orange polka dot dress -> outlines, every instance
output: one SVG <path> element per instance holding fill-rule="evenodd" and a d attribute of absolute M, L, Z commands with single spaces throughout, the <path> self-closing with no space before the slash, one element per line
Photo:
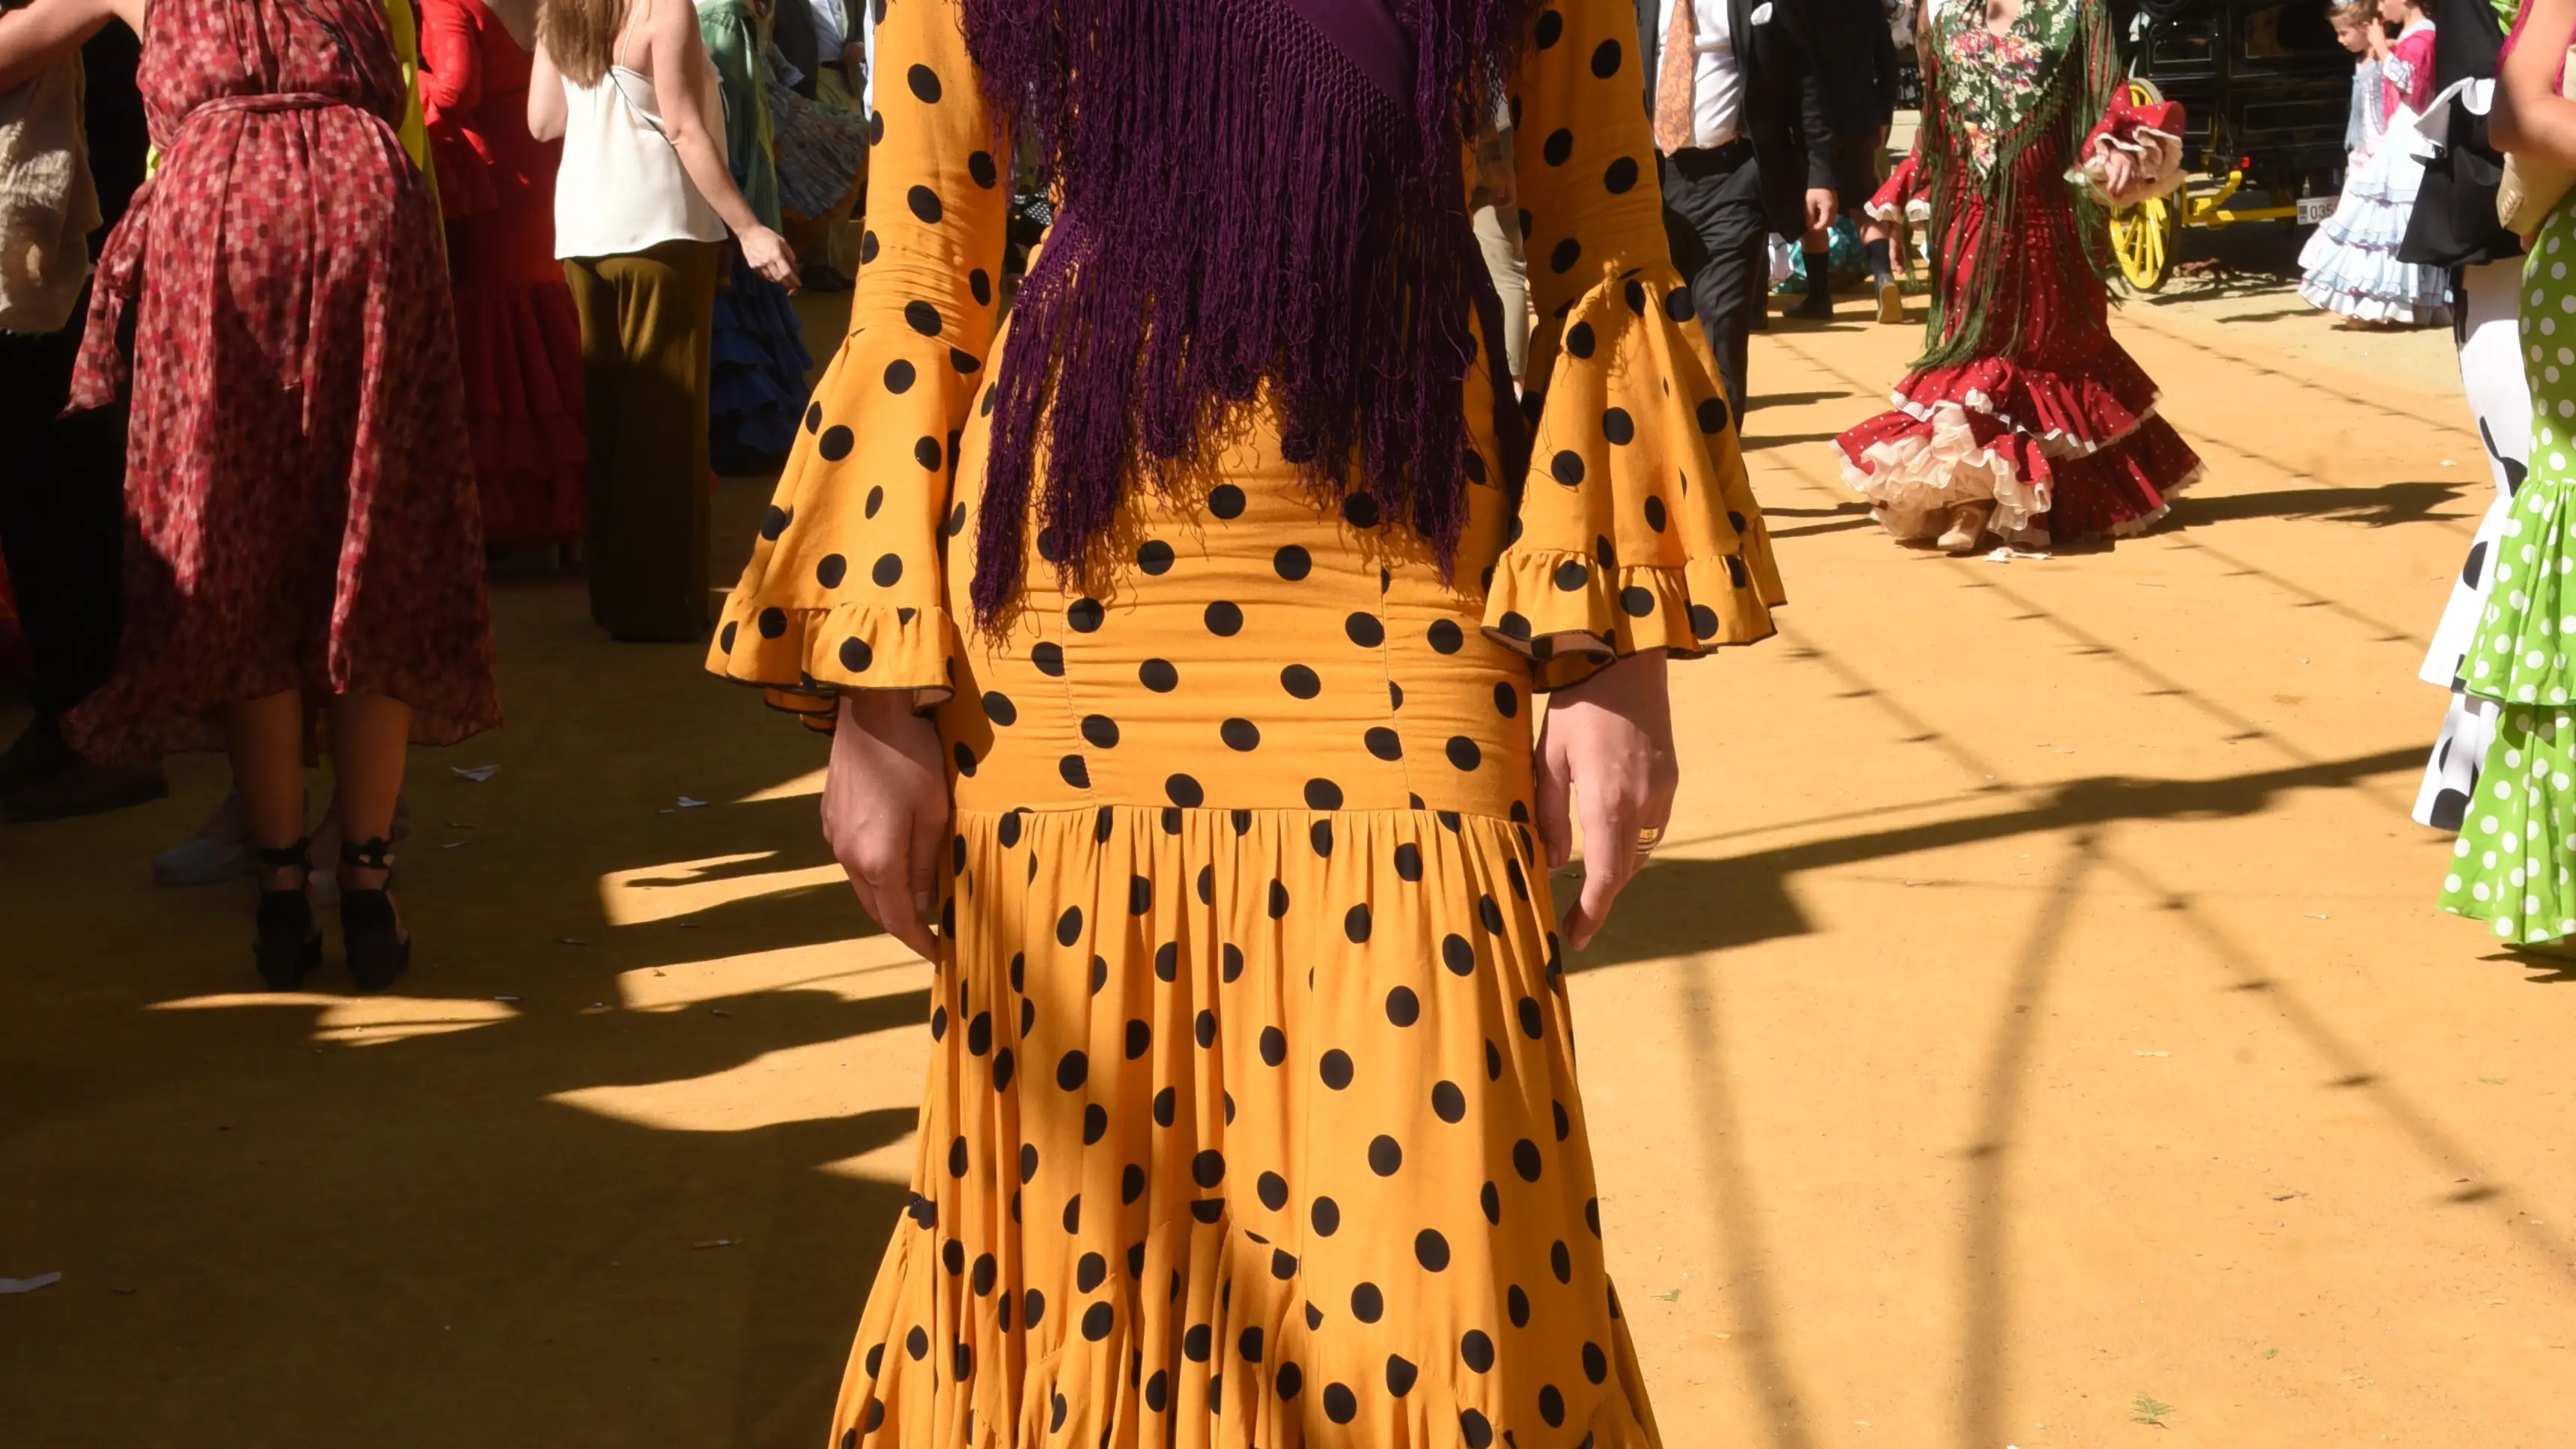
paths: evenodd
<path fill-rule="evenodd" d="M 853 316 L 719 630 L 709 667 L 826 726 L 839 691 L 901 688 L 935 710 L 955 792 L 914 1191 L 868 1296 L 828 1442 L 839 1446 L 1430 1446 L 1635 1449 L 1660 1443 L 1604 1256 L 1558 940 L 1532 817 L 1532 723 L 1543 693 L 1637 650 L 1687 656 L 1767 637 L 1782 593 L 1715 373 L 1666 250 L 1627 0 L 1561 0 L 1537 14 L 1514 84 L 1534 294 L 1547 325 L 1531 347 L 1534 464 L 1526 481 L 1500 475 L 1489 376 L 1468 378 L 1470 515 L 1453 578 L 1365 493 L 1322 506 L 1282 456 L 1271 410 L 1252 406 L 1214 474 L 1185 489 L 1132 491 L 1114 544 L 1068 583 L 1029 544 L 1021 605 L 998 632 L 975 627 L 967 598 L 986 444 L 1007 169 L 950 0 L 890 0 L 878 30 L 876 191 Z"/>

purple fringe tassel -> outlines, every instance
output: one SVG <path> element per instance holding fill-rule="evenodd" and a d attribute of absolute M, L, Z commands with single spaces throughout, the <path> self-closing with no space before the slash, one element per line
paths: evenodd
<path fill-rule="evenodd" d="M 1322 501 L 1359 489 L 1434 544 L 1447 575 L 1465 519 L 1463 382 L 1475 359 L 1469 319 L 1489 285 L 1464 207 L 1463 141 L 1489 117 L 1530 0 L 1388 0 L 1414 45 L 1418 81 L 1411 115 L 1385 98 L 1335 46 L 1282 0 L 963 0 L 968 44 L 996 107 L 1045 160 L 1060 200 L 1056 227 L 1014 302 L 1013 341 L 994 380 L 993 427 L 971 595 L 979 624 L 994 626 L 1016 596 L 1034 489 L 1041 556 L 1070 577 L 1112 527 L 1131 478 L 1165 492 L 1213 464 L 1245 405 L 1268 393 L 1281 413 L 1283 450 Z"/>

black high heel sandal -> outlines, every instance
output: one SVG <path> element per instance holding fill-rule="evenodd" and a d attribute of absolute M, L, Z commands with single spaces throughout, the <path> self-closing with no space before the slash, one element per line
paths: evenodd
<path fill-rule="evenodd" d="M 307 892 L 311 871 L 308 837 L 285 849 L 257 848 L 258 864 L 270 870 L 298 869 L 304 877 L 291 888 L 271 890 L 263 888 L 257 908 L 257 933 L 254 944 L 258 973 L 270 988 L 281 991 L 299 990 L 305 975 L 320 965 L 322 942 Z"/>
<path fill-rule="evenodd" d="M 367 890 L 352 889 L 348 884 L 350 869 L 390 872 L 393 862 L 390 841 L 380 837 L 363 842 L 343 842 L 339 858 L 341 863 L 339 910 L 348 965 L 361 990 L 372 993 L 386 989 L 407 970 L 411 944 L 404 934 L 386 887 Z"/>

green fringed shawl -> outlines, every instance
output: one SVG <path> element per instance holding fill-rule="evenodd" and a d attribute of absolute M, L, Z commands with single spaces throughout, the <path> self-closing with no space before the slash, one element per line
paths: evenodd
<path fill-rule="evenodd" d="M 1936 259 L 1927 327 L 1927 351 L 1913 364 L 1917 370 L 1950 365 L 1978 356 L 2020 352 L 2025 344 L 2023 308 L 1999 320 L 1993 314 L 1998 280 L 2006 267 L 2067 266 L 2068 258 L 2028 256 L 2009 233 L 2026 185 L 2069 186 L 2084 267 L 2105 286 L 2116 273 L 2108 243 L 2107 210 L 2089 189 L 2066 183 L 2061 165 L 2034 177 L 2021 174 L 2031 148 L 2063 138 L 2069 164 L 2079 158 L 2081 144 L 2108 110 L 2122 83 L 2111 20 L 2103 0 L 2025 0 L 2028 6 L 2073 5 L 2076 11 L 2070 43 L 2047 60 L 2039 96 L 1995 146 L 1994 159 L 1980 178 L 1969 139 L 1952 106 L 1945 75 L 1936 74 L 1924 88 L 1922 169 L 1931 201 L 1931 237 L 1946 240 L 1962 204 L 1981 201 L 1988 224 L 1973 266 L 1965 276 L 1955 274 L 1949 259 Z M 1936 72 L 1948 67 L 1947 33 L 1951 24 L 1982 24 L 1982 8 L 1973 0 L 1951 0 L 1971 12 L 1941 21 L 1944 33 L 1932 47 Z M 1999 340 L 1994 334 L 1997 319 L 2009 329 Z"/>

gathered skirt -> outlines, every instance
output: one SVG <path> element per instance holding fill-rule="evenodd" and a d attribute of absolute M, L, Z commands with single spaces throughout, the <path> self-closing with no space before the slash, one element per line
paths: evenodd
<path fill-rule="evenodd" d="M 2485 609 L 2458 667 L 2467 705 L 2481 706 L 2480 734 L 2492 729 L 2481 767 L 2472 778 L 2440 899 L 2443 910 L 2486 921 L 2495 938 L 2528 945 L 2576 935 L 2576 664 L 2571 664 L 2571 636 L 2576 636 L 2576 448 L 2576 286 L 2566 277 L 2568 259 L 2576 256 L 2576 210 L 2563 202 L 2545 225 L 2524 265 L 2519 332 L 2532 405 L 2529 465 L 2485 560 Z"/>
<path fill-rule="evenodd" d="M 952 660 L 953 693 L 937 712 L 958 806 L 944 870 L 931 1060 L 912 1195 L 865 1308 L 834 1424 L 835 1443 L 1213 1445 L 1292 1449 L 1329 1424 L 1368 1446 L 1653 1446 L 1652 1417 L 1604 1256 L 1560 950 L 1531 809 L 1530 663 L 1481 629 L 1476 589 L 1450 585 L 1411 533 L 1382 526 L 1367 498 L 1320 506 L 1266 436 L 1236 447 L 1203 495 L 1129 501 L 1113 580 L 1091 593 L 1032 555 L 1026 608 Z M 967 532 L 987 421 L 966 432 L 951 534 Z M 1483 488 L 1470 553 L 1499 541 L 1501 490 Z M 910 638 L 877 634 L 873 670 L 897 666 Z"/>
<path fill-rule="evenodd" d="M 2412 147 L 2418 139 L 2414 113 L 2401 110 L 2376 151 L 2350 175 L 2333 213 L 2313 232 L 2301 252 L 2301 296 L 2313 305 L 2359 321 L 2409 325 L 2434 325 L 2449 319 L 2451 300 L 2447 274 L 2443 268 L 2400 261 L 2398 252 L 2406 233 L 2425 165 Z"/>
<path fill-rule="evenodd" d="M 2072 204 L 2052 193 L 1992 214 L 1983 200 L 1969 197 L 1941 221 L 1935 248 L 1946 271 L 1940 305 L 1959 318 L 1982 313 L 1991 349 L 1911 372 L 1896 385 L 1887 410 L 1846 430 L 1835 439 L 1844 482 L 1871 503 L 1875 519 L 1898 540 L 1923 542 L 1943 534 L 1961 504 L 1991 504 L 1991 532 L 2011 544 L 2036 547 L 2143 532 L 2167 515 L 2170 497 L 2198 481 L 2202 461 L 2160 414 L 2158 386 L 2110 333 L 2105 286 L 2075 261 L 2081 254 Z M 2000 275 L 1990 298 L 1969 296 L 1982 251 L 2006 247 L 2029 261 Z M 1874 216 L 1897 216 L 1916 180 L 1910 163 L 1890 178 L 1870 207 Z"/>

